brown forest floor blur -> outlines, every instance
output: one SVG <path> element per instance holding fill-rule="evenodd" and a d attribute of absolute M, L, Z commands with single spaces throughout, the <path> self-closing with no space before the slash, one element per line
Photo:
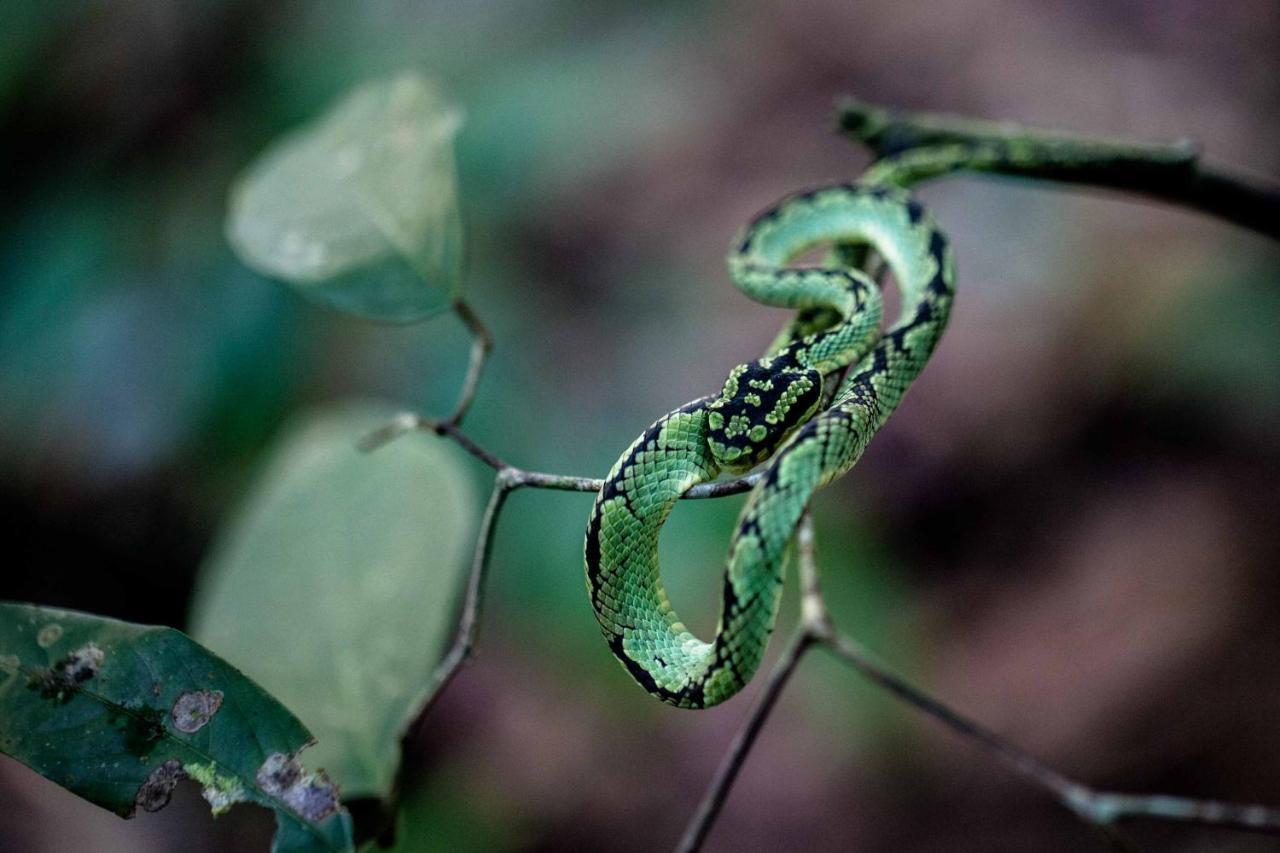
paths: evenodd
<path fill-rule="evenodd" d="M 125 0 L 20 7 L 0 63 L 0 148 L 8 185 L 0 210 L 0 503 L 16 544 L 2 596 L 179 625 L 201 553 L 271 433 L 289 413 L 310 402 L 373 392 L 439 412 L 457 382 L 461 337 L 362 327 L 305 305 L 229 261 L 218 230 L 226 184 L 259 146 L 352 83 L 411 64 L 445 74 L 471 117 L 458 146 L 472 252 L 471 298 L 499 341 L 472 425 L 502 455 L 542 469 L 597 475 L 653 416 L 719 385 L 726 368 L 761 349 L 780 319 L 729 288 L 720 260 L 733 232 L 756 209 L 793 188 L 852 177 L 866 161 L 828 128 L 835 95 L 1147 139 L 1196 136 L 1214 159 L 1277 174 L 1280 8 L 1267 0 L 1234 3 L 989 0 L 935 4 L 817 0 L 772 4 L 449 4 Z M 1109 788 L 1280 803 L 1280 252 L 1261 238 L 1179 211 L 998 181 L 957 180 L 923 192 L 958 250 L 959 294 L 953 324 L 924 376 L 853 474 L 820 497 L 817 533 L 839 623 L 937 695 L 1071 774 Z M 446 696 L 416 756 L 429 849 L 642 851 L 672 847 L 749 700 L 697 715 L 655 706 L 608 659 L 582 599 L 580 540 L 588 498 L 524 494 L 509 507 L 493 564 L 495 601 L 477 659 Z M 771 720 L 708 846 L 713 851 L 1063 851 L 1104 849 L 1086 828 L 971 749 L 865 689 L 837 666 L 810 662 Z M 0 759 L 0 851 L 266 849 L 266 819 L 247 809 L 212 823 L 192 787 L 167 811 L 125 824 Z M 708 623 L 729 510 L 674 535 L 703 572 L 676 576 L 676 595 Z M 1275 850 L 1273 838 L 1146 825 L 1135 832 L 1152 850 Z M 838 577 L 857 571 L 892 591 L 871 593 Z"/>

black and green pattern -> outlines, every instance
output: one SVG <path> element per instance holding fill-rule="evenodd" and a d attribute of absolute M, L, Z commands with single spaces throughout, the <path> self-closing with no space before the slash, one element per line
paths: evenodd
<path fill-rule="evenodd" d="M 728 259 L 731 276 L 740 289 L 761 303 L 796 309 L 799 313 L 762 359 L 733 368 L 719 396 L 698 399 L 660 418 L 635 440 L 614 466 L 595 502 L 585 540 L 587 583 L 596 616 L 614 654 L 645 689 L 674 706 L 699 709 L 724 701 L 743 687 L 756 671 L 777 618 L 785 550 L 814 491 L 850 469 L 924 366 L 947 323 L 955 276 L 948 242 L 921 207 L 902 190 L 843 184 L 789 197 L 754 219 Z M 764 475 L 750 495 L 730 545 L 719 624 L 713 642 L 698 640 L 677 620 L 659 576 L 658 539 L 662 525 L 683 492 L 726 471 L 740 473 L 768 460 Z M 860 270 L 839 266 L 807 268 L 787 266 L 799 254 L 823 244 L 871 246 L 887 262 L 902 290 L 902 311 L 896 323 L 882 333 L 879 289 Z M 824 391 L 849 364 L 855 364 L 823 410 Z"/>

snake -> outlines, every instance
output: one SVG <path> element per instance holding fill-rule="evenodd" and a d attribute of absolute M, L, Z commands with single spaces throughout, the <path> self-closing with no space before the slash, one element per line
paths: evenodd
<path fill-rule="evenodd" d="M 719 704 L 739 692 L 757 671 L 778 617 L 788 546 L 815 491 L 851 469 L 923 368 L 947 325 L 954 292 L 954 261 L 950 244 L 929 213 L 904 190 L 884 185 L 848 183 L 789 195 L 749 221 L 728 255 L 729 277 L 745 295 L 763 304 L 797 311 L 760 359 L 733 367 L 719 393 L 698 398 L 660 417 L 636 438 L 613 466 L 595 498 L 585 537 L 586 583 L 594 613 L 610 649 L 636 682 L 652 695 L 678 708 L 699 709 Z M 670 605 L 659 571 L 658 544 L 661 528 L 679 499 L 693 486 L 757 468 L 761 471 L 740 514 L 729 545 L 719 618 L 713 640 L 702 641 L 686 628 Z M 851 261 L 870 247 L 890 269 L 901 293 L 899 318 L 882 330 L 883 300 L 879 286 Z M 820 265 L 800 265 L 801 255 L 824 246 L 834 249 Z"/>

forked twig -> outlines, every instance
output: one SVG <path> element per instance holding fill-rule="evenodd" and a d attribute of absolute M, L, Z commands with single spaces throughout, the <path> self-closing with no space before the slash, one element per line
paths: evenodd
<path fill-rule="evenodd" d="M 1059 803 L 1096 828 L 1118 850 L 1138 849 L 1116 826 L 1120 821 L 1139 818 L 1193 823 L 1280 834 L 1280 808 L 1158 795 L 1136 795 L 1096 790 L 1067 777 L 1023 749 L 963 715 L 891 671 L 860 644 L 834 628 L 821 595 L 811 522 L 806 514 L 797 530 L 796 547 L 801 599 L 801 623 L 734 739 L 682 836 L 677 853 L 693 853 L 700 849 L 724 804 L 749 751 L 780 694 L 807 650 L 821 646 L 854 670 L 890 694 L 972 742 L 1015 773 L 1052 794 Z"/>
<path fill-rule="evenodd" d="M 684 832 L 677 847 L 677 853 L 693 853 L 700 850 L 721 810 L 760 731 L 803 656 L 818 639 L 814 626 L 827 624 L 826 612 L 818 584 L 814 558 L 814 535 L 810 516 L 806 512 L 797 529 L 795 551 L 799 561 L 802 602 L 802 620 L 770 674 L 761 692 L 756 698 L 739 730 L 734 736 L 709 786 Z"/>
<path fill-rule="evenodd" d="M 526 470 L 509 464 L 477 443 L 451 421 L 438 421 L 409 412 L 405 412 L 395 416 L 384 425 L 363 436 L 357 444 L 362 451 L 370 452 L 409 432 L 416 431 L 428 432 L 451 439 L 473 456 L 507 478 L 513 488 L 526 486 L 535 488 L 564 491 L 598 492 L 604 483 L 603 479 L 572 475 L 562 475 Z M 724 497 L 749 491 L 761 477 L 757 473 L 726 481 L 701 484 L 690 489 L 683 495 L 682 499 L 703 499 Z"/>
<path fill-rule="evenodd" d="M 680 853 L 693 853 L 701 848 L 721 810 L 736 779 L 767 718 L 793 675 L 801 658 L 813 643 L 811 635 L 803 630 L 798 630 L 788 643 L 753 703 L 744 722 L 733 738 L 706 792 L 684 832 L 676 849 Z"/>

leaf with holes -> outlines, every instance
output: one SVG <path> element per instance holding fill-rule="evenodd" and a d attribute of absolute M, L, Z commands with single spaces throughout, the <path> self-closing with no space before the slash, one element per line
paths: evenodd
<path fill-rule="evenodd" d="M 181 779 L 195 778 L 216 814 L 239 802 L 253 803 L 275 810 L 278 828 L 273 850 L 279 853 L 337 853 L 352 850 L 350 821 L 325 773 L 305 773 L 297 756 L 312 740 L 309 732 L 284 706 L 227 663 L 175 629 L 138 625 L 76 612 L 0 602 L 0 750 L 80 796 L 125 817 L 162 808 Z"/>
<path fill-rule="evenodd" d="M 462 231 L 457 201 L 453 139 L 461 123 L 460 113 L 428 78 L 409 73 L 356 88 L 315 121 L 279 139 L 246 170 L 233 187 L 226 229 L 232 247 L 246 264 L 265 274 L 282 279 L 310 298 L 358 316 L 389 322 L 412 322 L 446 309 L 461 287 Z"/>

